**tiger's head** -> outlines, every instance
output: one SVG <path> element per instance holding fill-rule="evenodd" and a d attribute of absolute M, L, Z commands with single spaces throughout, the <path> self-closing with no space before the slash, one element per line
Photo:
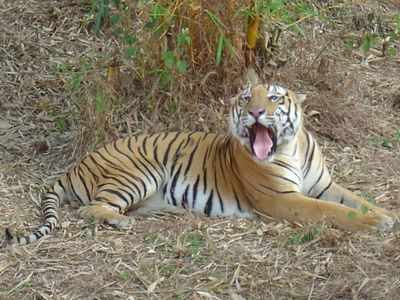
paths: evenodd
<path fill-rule="evenodd" d="M 301 94 L 297 94 L 287 89 L 277 85 L 267 84 L 254 84 L 247 87 L 232 99 L 232 103 L 230 117 L 230 123 L 231 131 L 239 140 L 252 154 L 258 161 L 269 161 L 280 146 L 288 143 L 295 138 L 297 132 L 302 125 L 302 114 L 301 103 L 305 100 L 305 95 Z"/>

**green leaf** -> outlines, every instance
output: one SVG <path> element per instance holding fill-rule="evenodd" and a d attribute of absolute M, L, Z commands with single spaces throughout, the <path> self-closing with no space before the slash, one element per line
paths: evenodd
<path fill-rule="evenodd" d="M 224 40 L 224 49 L 225 47 L 228 51 L 229 55 L 233 56 L 233 58 L 236 54 L 237 55 L 235 48 L 233 47 L 231 42 L 229 38 L 225 37 Z"/>
<path fill-rule="evenodd" d="M 224 46 L 224 42 L 225 38 L 223 34 L 220 34 L 217 47 L 216 56 L 216 65 L 219 65 L 221 62 Z"/>
<path fill-rule="evenodd" d="M 269 9 L 271 13 L 274 13 L 280 10 L 280 9 L 284 7 L 284 0 L 272 0 L 269 6 Z"/>
<path fill-rule="evenodd" d="M 393 46 L 390 47 L 389 46 L 387 50 L 388 56 L 393 57 L 395 57 L 397 53 L 397 49 Z"/>
<path fill-rule="evenodd" d="M 204 246 L 204 240 L 203 236 L 199 233 L 195 232 L 191 233 L 188 233 L 184 238 L 184 245 L 188 247 L 191 251 L 192 257 L 195 256 L 199 255 L 200 252 L 202 247 Z"/>
<path fill-rule="evenodd" d="M 95 98 L 95 109 L 97 113 L 101 113 L 105 111 L 106 109 L 106 101 L 103 95 L 101 94 L 97 94 Z"/>
<path fill-rule="evenodd" d="M 176 64 L 176 69 L 177 67 L 178 72 L 182 74 L 187 72 L 187 63 L 183 60 L 178 60 Z"/>
<path fill-rule="evenodd" d="M 304 3 L 299 3 L 296 7 L 298 14 L 302 16 L 306 16 L 308 17 L 315 16 L 318 14 L 314 9 L 313 7 L 308 4 Z"/>
<path fill-rule="evenodd" d="M 386 148 L 391 149 L 393 148 L 393 144 L 388 139 L 384 139 L 382 142 L 382 146 Z"/>
<path fill-rule="evenodd" d="M 356 40 L 352 37 L 348 37 L 350 38 L 345 38 L 344 41 L 344 46 L 349 49 L 354 49 L 356 44 Z"/>
<path fill-rule="evenodd" d="M 137 42 L 137 38 L 136 37 L 129 34 L 124 34 L 123 40 L 126 44 L 131 46 L 132 45 L 136 43 Z"/>
<path fill-rule="evenodd" d="M 109 16 L 109 10 L 108 5 L 109 1 L 107 0 L 98 0 L 93 3 L 96 17 L 95 18 L 94 30 L 98 33 L 102 24 L 103 19 Z"/>
<path fill-rule="evenodd" d="M 279 12 L 284 6 L 284 0 L 274 0 L 270 1 L 256 1 L 255 4 L 255 11 L 260 14 L 268 14 L 273 15 Z"/>
<path fill-rule="evenodd" d="M 167 87 L 168 85 L 172 80 L 171 72 L 167 69 L 164 69 L 159 72 L 160 83 L 163 88 Z"/>
<path fill-rule="evenodd" d="M 301 36 L 305 36 L 304 30 L 298 25 L 300 24 L 295 23 L 297 24 L 292 24 L 292 26 L 290 26 L 290 30 L 291 30 L 296 33 L 300 34 Z"/>
<path fill-rule="evenodd" d="M 114 15 L 110 17 L 110 21 L 112 25 L 115 25 L 120 22 L 121 18 L 121 16 L 119 15 Z"/>
<path fill-rule="evenodd" d="M 368 51 L 375 46 L 377 38 L 376 37 L 376 36 L 370 33 L 366 33 L 363 38 L 362 41 L 361 48 L 364 54 L 367 54 Z"/>
<path fill-rule="evenodd" d="M 209 10 L 205 10 L 206 13 L 214 24 L 219 28 L 221 29 L 225 27 L 224 25 L 220 19 L 220 18 L 210 11 Z"/>
<path fill-rule="evenodd" d="M 398 129 L 395 134 L 395 136 L 394 136 L 396 140 L 400 142 L 400 129 Z"/>
<path fill-rule="evenodd" d="M 76 90 L 79 89 L 83 78 L 83 75 L 79 72 L 77 72 L 72 74 L 71 83 L 71 88 L 72 90 Z"/>
<path fill-rule="evenodd" d="M 316 227 L 312 228 L 307 229 L 309 230 L 304 230 L 302 229 L 292 234 L 291 235 L 288 240 L 288 243 L 294 245 L 298 245 L 306 243 L 311 241 L 321 234 L 321 229 Z"/>
<path fill-rule="evenodd" d="M 119 272 L 119 277 L 124 281 L 128 281 L 130 277 L 130 276 L 129 272 L 125 271 L 121 271 L 123 272 Z"/>
<path fill-rule="evenodd" d="M 121 0 L 112 0 L 113 5 L 118 8 L 120 6 Z"/>
<path fill-rule="evenodd" d="M 156 3 L 153 8 L 150 14 L 150 16 L 156 19 L 159 19 L 164 16 L 168 15 L 168 9 L 162 5 Z"/>
<path fill-rule="evenodd" d="M 58 118 L 55 120 L 56 126 L 56 127 L 59 131 L 63 132 L 65 130 L 66 126 L 66 120 L 63 118 Z"/>
<path fill-rule="evenodd" d="M 395 16 L 395 27 L 394 31 L 396 35 L 399 35 L 400 33 L 400 14 L 399 14 Z"/>
<path fill-rule="evenodd" d="M 66 72 L 66 71 L 70 70 L 70 68 L 67 64 L 63 63 L 58 63 L 60 64 L 56 64 L 56 68 L 57 72 L 62 73 Z"/>
<path fill-rule="evenodd" d="M 149 29 L 153 29 L 157 27 L 161 20 L 161 18 L 168 15 L 168 9 L 165 7 L 157 3 L 152 7 L 152 8 L 149 15 L 149 20 L 146 22 L 145 27 L 145 28 Z"/>
<path fill-rule="evenodd" d="M 138 49 L 134 47 L 129 47 L 127 48 L 126 48 L 125 52 L 125 56 L 128 58 L 133 58 L 137 55 Z"/>
<path fill-rule="evenodd" d="M 163 60 L 165 65 L 170 69 L 174 67 L 176 59 L 175 55 L 172 51 L 168 50 L 167 50 L 163 52 Z"/>
<path fill-rule="evenodd" d="M 190 45 L 191 43 L 191 36 L 190 38 L 189 32 L 187 28 L 185 28 L 178 34 L 177 39 L 177 43 L 178 47 L 184 46 L 186 45 Z"/>

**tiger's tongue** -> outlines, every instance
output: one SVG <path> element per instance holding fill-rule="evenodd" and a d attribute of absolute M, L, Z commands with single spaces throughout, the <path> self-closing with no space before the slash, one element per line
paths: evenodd
<path fill-rule="evenodd" d="M 258 159 L 263 160 L 267 159 L 269 153 L 273 145 L 273 142 L 270 137 L 268 129 L 263 126 L 259 124 L 255 124 L 253 129 L 255 134 L 255 136 L 253 144 L 253 151 L 255 155 Z"/>

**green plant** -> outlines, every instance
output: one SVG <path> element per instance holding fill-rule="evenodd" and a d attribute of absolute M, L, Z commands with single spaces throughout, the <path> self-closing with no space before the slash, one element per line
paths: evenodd
<path fill-rule="evenodd" d="M 389 139 L 385 138 L 382 140 L 382 146 L 388 149 L 392 149 L 393 148 L 393 144 L 392 143 Z"/>
<path fill-rule="evenodd" d="M 204 237 L 198 232 L 190 232 L 184 235 L 183 243 L 184 241 L 184 246 L 190 249 L 190 254 L 191 252 L 192 257 L 198 256 L 201 250 L 205 243 Z"/>
<path fill-rule="evenodd" d="M 122 279 L 120 280 L 127 281 L 130 279 L 130 273 L 127 271 L 122 271 L 118 273 L 118 276 Z"/>
<path fill-rule="evenodd" d="M 306 243 L 311 241 L 321 234 L 321 228 L 319 227 L 312 227 L 310 228 L 302 228 L 295 232 L 290 235 L 288 239 L 288 243 L 292 245 L 298 245 Z"/>
<path fill-rule="evenodd" d="M 307 1 L 298 1 L 276 0 L 256 0 L 251 8 L 247 7 L 244 11 L 246 15 L 254 16 L 255 15 L 261 16 L 265 22 L 279 26 L 283 30 L 291 30 L 299 33 L 303 33 L 300 23 L 316 17 L 322 17 L 323 10 L 318 10 Z"/>
<path fill-rule="evenodd" d="M 117 9 L 125 9 L 126 7 L 123 1 L 119 0 L 91 0 L 91 13 L 89 18 L 89 22 L 93 22 L 93 28 L 96 33 L 99 33 L 101 27 L 105 24 L 110 22 L 115 24 L 119 20 L 120 16 L 112 14 L 111 6 Z"/>
<path fill-rule="evenodd" d="M 167 49 L 162 52 L 162 56 L 163 66 L 155 71 L 155 73 L 159 74 L 160 82 L 163 87 L 166 87 L 174 78 L 176 74 L 182 74 L 186 73 L 188 68 L 188 64 L 185 58 L 186 49 L 191 43 L 191 38 L 188 32 L 188 28 L 183 28 L 177 36 L 175 43 L 175 50 Z"/>
<path fill-rule="evenodd" d="M 150 233 L 144 236 L 144 242 L 145 244 L 152 245 L 156 243 L 159 239 L 159 234 L 155 232 L 151 233 Z"/>
<path fill-rule="evenodd" d="M 361 49 L 365 57 L 368 54 L 369 50 L 377 45 L 378 41 L 378 37 L 376 34 L 367 32 L 363 35 L 361 42 Z"/>
<path fill-rule="evenodd" d="M 151 5 L 151 6 L 149 14 L 149 17 L 144 27 L 145 29 L 150 30 L 154 33 L 162 34 L 168 27 L 168 23 L 164 21 L 166 21 L 169 17 L 173 18 L 169 11 L 168 7 L 163 5 L 160 3 L 155 2 L 149 5 Z"/>
<path fill-rule="evenodd" d="M 59 132 L 64 132 L 66 130 L 67 126 L 67 121 L 66 116 L 62 115 L 60 115 L 55 118 L 55 123 L 57 130 L 61 131 Z"/>
<path fill-rule="evenodd" d="M 215 62 L 217 66 L 220 65 L 225 46 L 226 46 L 230 45 L 230 41 L 227 37 L 224 32 L 226 28 L 225 26 L 218 16 L 212 12 L 206 9 L 206 13 L 212 22 L 216 27 L 217 28 L 219 33 L 216 50 L 215 57 Z"/>
<path fill-rule="evenodd" d="M 400 142 L 400 129 L 397 129 L 396 133 L 395 133 L 394 137 L 397 142 Z"/>
<path fill-rule="evenodd" d="M 378 145 L 388 149 L 392 149 L 393 147 L 393 140 L 397 139 L 395 134 L 392 138 L 384 137 L 376 137 L 372 139 L 372 143 L 376 145 Z"/>
<path fill-rule="evenodd" d="M 94 28 L 95 32 L 99 32 L 101 26 L 104 21 L 109 15 L 109 1 L 107 0 L 92 0 L 92 9 L 95 17 L 94 22 Z"/>

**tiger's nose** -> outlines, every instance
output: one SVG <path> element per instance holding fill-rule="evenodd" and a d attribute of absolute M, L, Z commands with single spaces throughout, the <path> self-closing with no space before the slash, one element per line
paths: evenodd
<path fill-rule="evenodd" d="M 265 113 L 265 109 L 261 108 L 254 108 L 250 110 L 249 109 L 249 114 L 250 114 L 256 119 L 260 116 Z"/>

